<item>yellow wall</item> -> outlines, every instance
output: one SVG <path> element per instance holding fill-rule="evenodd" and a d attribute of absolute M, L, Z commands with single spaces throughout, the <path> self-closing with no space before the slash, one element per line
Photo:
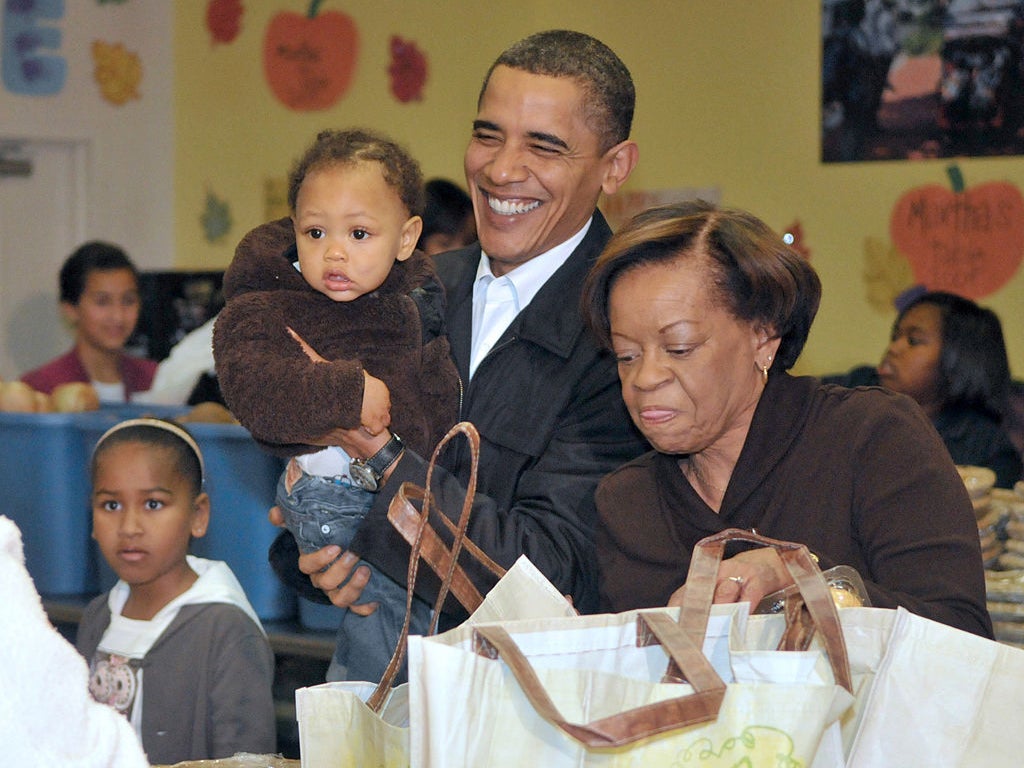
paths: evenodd
<path fill-rule="evenodd" d="M 175 203 L 177 267 L 226 267 L 237 239 L 264 218 L 263 179 L 280 176 L 319 128 L 364 125 L 386 131 L 412 149 L 427 175 L 446 175 L 461 181 L 461 161 L 481 79 L 489 63 L 509 43 L 541 28 L 569 27 L 595 35 L 617 51 L 633 72 L 638 94 L 634 136 L 641 146 L 641 160 L 627 190 L 718 186 L 723 203 L 748 208 L 779 230 L 799 219 L 824 285 L 823 304 L 797 372 L 832 372 L 879 359 L 894 315 L 870 307 L 862 279 L 865 237 L 888 239 L 888 217 L 898 197 L 909 188 L 930 183 L 946 185 L 946 160 L 822 165 L 819 161 L 820 0 L 640 0 L 636 2 L 536 0 L 502 3 L 456 0 L 438 3 L 392 0 L 364 3 L 325 0 L 323 10 L 343 10 L 356 20 L 363 47 L 351 91 L 329 111 L 297 114 L 278 104 L 265 85 L 261 65 L 262 36 L 270 17 L 280 10 L 303 11 L 305 0 L 247 1 L 242 33 L 230 45 L 212 45 L 203 20 L 207 0 L 180 0 L 175 5 L 175 96 L 176 146 Z M 429 57 L 430 76 L 422 103 L 400 104 L 388 91 L 388 42 L 392 34 L 416 41 Z M 1015 374 L 1024 376 L 1024 276 L 1019 272 L 1005 288 L 981 301 L 1001 314 Z M 968 185 L 1006 179 L 1024 188 L 1024 158 L 960 159 Z M 230 203 L 235 225 L 222 242 L 207 244 L 199 223 L 207 188 Z"/>

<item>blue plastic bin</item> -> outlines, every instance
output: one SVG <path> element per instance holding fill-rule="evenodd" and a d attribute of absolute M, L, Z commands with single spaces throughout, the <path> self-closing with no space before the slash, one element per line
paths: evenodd
<path fill-rule="evenodd" d="M 91 556 L 91 515 L 89 503 L 89 481 L 86 469 L 88 454 L 76 428 L 77 414 L 50 414 L 0 413 L 0 497 L 3 503 L 0 513 L 12 519 L 21 530 L 27 568 L 41 594 L 66 595 L 96 592 L 96 572 Z"/>
<path fill-rule="evenodd" d="M 267 513 L 274 502 L 277 482 L 284 465 L 283 461 L 262 451 L 245 428 L 237 425 L 198 423 L 187 425 L 202 450 L 206 467 L 208 491 L 211 498 L 211 522 L 206 536 L 196 541 L 193 548 L 196 555 L 226 561 L 238 578 L 260 619 L 279 620 L 295 618 L 297 596 L 276 577 L 268 561 L 269 548 L 280 531 L 267 520 Z"/>
<path fill-rule="evenodd" d="M 268 549 L 279 531 L 267 521 L 267 512 L 274 502 L 277 479 L 283 467 L 283 461 L 262 451 L 245 428 L 233 424 L 189 423 L 184 426 L 195 438 L 203 454 L 206 471 L 206 488 L 211 500 L 211 518 L 207 534 L 193 543 L 192 552 L 198 556 L 227 562 L 243 587 L 257 615 L 264 621 L 294 619 L 297 609 L 295 594 L 278 580 L 267 561 Z M 103 411 L 80 415 L 80 437 L 90 454 L 100 435 L 120 420 L 146 414 L 172 416 L 176 413 L 161 413 L 149 406 L 134 406 L 113 412 Z M 92 546 L 99 591 L 109 589 L 116 579 L 96 547 Z"/>

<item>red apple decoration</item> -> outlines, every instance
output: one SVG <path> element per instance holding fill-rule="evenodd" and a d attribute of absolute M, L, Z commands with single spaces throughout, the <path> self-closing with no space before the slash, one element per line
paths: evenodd
<path fill-rule="evenodd" d="M 264 40 L 264 74 L 273 93 L 285 106 L 297 111 L 316 111 L 331 107 L 348 89 L 352 81 L 358 50 L 358 33 L 353 19 L 344 13 L 333 11 L 318 13 L 322 0 L 313 0 L 305 16 L 292 12 L 280 12 L 271 18 Z"/>
<path fill-rule="evenodd" d="M 231 43 L 238 35 L 241 28 L 241 19 L 244 10 L 240 0 L 209 0 L 206 12 L 206 24 L 214 43 Z"/>
<path fill-rule="evenodd" d="M 892 211 L 890 231 L 893 242 L 909 261 L 917 282 L 926 285 L 929 290 L 944 290 L 975 299 L 991 294 L 1005 285 L 1017 271 L 1024 256 L 1024 198 L 1018 188 L 1009 182 L 996 181 L 965 188 L 958 166 L 948 168 L 952 190 L 937 184 L 911 189 L 900 198 Z"/>
<path fill-rule="evenodd" d="M 417 46 L 414 41 L 407 41 L 398 36 L 392 36 L 390 43 L 391 63 L 388 70 L 391 82 L 391 91 L 397 100 L 403 103 L 422 99 L 422 91 L 427 79 L 427 60 L 425 55 Z"/>

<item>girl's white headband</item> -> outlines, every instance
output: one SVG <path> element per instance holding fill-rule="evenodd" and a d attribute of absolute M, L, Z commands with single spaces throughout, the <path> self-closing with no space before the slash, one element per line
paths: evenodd
<path fill-rule="evenodd" d="M 205 467 L 203 457 L 198 445 L 192 436 L 185 430 L 176 424 L 165 420 L 148 417 L 142 417 L 125 420 L 107 430 L 99 439 L 93 452 L 93 456 L 105 440 L 113 434 L 123 429 L 135 426 L 147 426 L 162 429 L 176 436 L 186 443 L 195 454 L 199 462 L 201 474 L 201 480 L 205 483 Z"/>

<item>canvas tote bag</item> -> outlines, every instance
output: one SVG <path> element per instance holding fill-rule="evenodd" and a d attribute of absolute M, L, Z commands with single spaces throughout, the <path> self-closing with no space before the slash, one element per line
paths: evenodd
<path fill-rule="evenodd" d="M 861 713 L 847 758 L 848 768 L 882 768 L 914 765 L 959 768 L 978 767 L 997 768 L 1024 765 L 1024 728 L 1020 727 L 1024 709 L 1024 650 L 989 640 L 916 615 L 900 608 L 884 612 L 895 616 L 870 686 L 858 701 Z M 879 609 L 850 609 L 848 621 L 844 611 L 844 626 L 850 647 L 857 650 L 864 637 L 864 657 L 871 659 L 870 630 Z"/>
<path fill-rule="evenodd" d="M 634 766 L 809 766 L 825 729 L 850 705 L 849 676 L 839 622 L 824 579 L 803 546 L 756 537 L 756 542 L 775 547 L 806 597 L 815 627 L 826 639 L 829 656 L 824 680 L 817 674 L 820 664 L 791 665 L 787 652 L 777 652 L 776 672 L 761 683 L 726 683 L 701 651 L 706 645 L 717 562 L 714 549 L 722 539 L 709 543 L 706 556 L 696 558 L 687 581 L 688 600 L 677 623 L 667 609 L 561 619 L 504 622 L 464 627 L 432 637 L 409 638 L 410 763 L 414 766 Z M 750 532 L 728 531 L 728 536 L 751 538 Z"/>
<path fill-rule="evenodd" d="M 383 768 L 403 768 L 409 765 L 409 726 L 408 683 L 387 690 L 379 711 L 374 711 L 366 703 L 379 687 L 371 683 L 349 682 L 333 682 L 299 689 L 296 693 L 297 714 L 300 728 L 300 753 L 304 768 L 338 768 L 342 766 L 379 766 Z M 576 615 L 574 609 L 524 555 L 500 578 L 465 624 L 522 619 Z"/>
<path fill-rule="evenodd" d="M 408 746 L 409 711 L 407 685 L 392 687 L 405 651 L 412 591 L 421 558 L 441 579 L 431 632 L 436 630 L 436 618 L 449 590 L 472 615 L 467 623 L 515 618 L 576 615 L 569 604 L 526 558 L 522 558 L 507 573 L 476 546 L 465 534 L 475 492 L 479 452 L 479 435 L 471 423 L 458 423 L 438 444 L 427 467 L 426 489 L 404 482 L 390 504 L 388 519 L 411 545 L 408 578 L 407 616 L 399 644 L 380 683 L 344 681 L 302 688 L 295 691 L 302 768 L 340 768 L 344 766 L 379 766 L 383 768 L 402 768 L 409 765 Z M 433 499 L 428 490 L 435 463 L 444 444 L 462 433 L 471 446 L 472 468 L 462 512 L 456 526 L 443 515 L 438 516 L 454 538 L 450 549 L 428 523 Z M 500 578 L 496 586 L 483 598 L 457 562 L 462 548 Z"/>
<path fill-rule="evenodd" d="M 912 613 L 903 608 L 850 607 L 838 611 L 848 655 L 855 701 L 823 739 L 814 766 L 858 768 L 904 768 L 908 766 L 978 767 L 995 768 L 1024 765 L 1024 730 L 1019 726 L 1024 712 L 1024 650 L 983 638 Z M 782 632 L 780 615 L 751 616 L 743 634 L 732 633 L 731 648 L 734 658 L 755 657 L 760 649 L 774 648 Z"/>
<path fill-rule="evenodd" d="M 803 554 L 798 545 L 784 544 L 793 551 L 783 557 L 794 557 L 804 561 L 804 575 L 788 590 L 791 594 L 784 603 L 782 614 L 753 614 L 744 621 L 734 621 L 728 631 L 731 682 L 750 683 L 783 682 L 787 675 L 789 680 L 828 679 L 823 672 L 821 651 L 842 654 L 844 649 L 827 650 L 828 636 L 817 634 L 811 606 L 825 622 L 837 606 L 831 598 L 826 602 L 817 587 L 819 569 L 808 552 Z M 868 620 L 859 622 L 853 636 L 855 643 L 851 646 L 847 632 L 848 610 L 838 610 L 850 675 L 840 681 L 854 696 L 853 703 L 826 730 L 810 764 L 814 768 L 845 768 L 847 748 L 859 722 L 859 704 L 869 687 L 881 656 L 882 640 L 891 626 L 891 611 L 876 611 Z M 694 577 L 688 584 L 689 594 L 697 607 L 708 599 L 709 592 L 698 598 L 699 589 L 712 590 L 725 545 L 732 541 L 768 544 L 773 542 L 749 531 L 734 529 L 706 539 L 697 545 L 692 572 L 708 574 L 706 578 Z M 781 660 L 791 665 L 788 673 L 782 673 Z M 804 581 L 808 577 L 815 584 L 809 585 Z M 800 587 L 800 581 L 814 590 Z M 778 651 L 790 652 L 781 658 Z M 808 595 L 814 596 L 808 605 Z"/>

